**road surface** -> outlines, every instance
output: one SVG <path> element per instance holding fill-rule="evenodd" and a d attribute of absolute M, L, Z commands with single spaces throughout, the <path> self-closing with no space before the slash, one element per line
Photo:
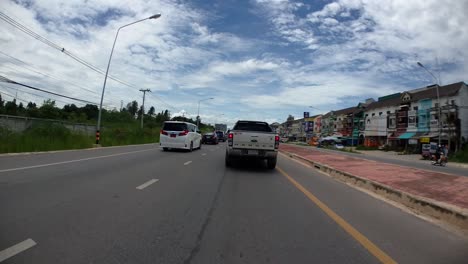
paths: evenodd
<path fill-rule="evenodd" d="M 330 178 L 298 162 L 280 155 L 277 170 L 269 170 L 261 163 L 241 163 L 233 168 L 224 168 L 224 144 L 219 144 L 191 152 L 164 152 L 155 145 L 132 146 L 28 155 L 0 156 L 0 262 L 5 263 L 251 263 L 378 263 L 384 262 L 413 263 L 468 263 L 468 244 L 466 238 L 445 230 Z"/>

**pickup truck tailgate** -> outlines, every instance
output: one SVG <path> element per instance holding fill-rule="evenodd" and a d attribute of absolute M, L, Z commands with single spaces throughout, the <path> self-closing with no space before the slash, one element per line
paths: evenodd
<path fill-rule="evenodd" d="M 275 150 L 275 133 L 263 132 L 242 132 L 232 131 L 233 135 L 233 143 L 232 147 L 239 149 L 248 149 L 269 150 Z"/>

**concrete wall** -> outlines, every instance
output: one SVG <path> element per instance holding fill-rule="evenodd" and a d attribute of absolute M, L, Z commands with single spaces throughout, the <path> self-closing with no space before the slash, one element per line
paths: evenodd
<path fill-rule="evenodd" d="M 12 116 L 4 115 L 0 115 L 0 125 L 7 128 L 12 131 L 17 132 L 22 132 L 30 127 L 34 125 L 45 124 L 60 124 L 64 126 L 73 132 L 79 133 L 83 133 L 89 135 L 95 135 L 96 126 L 92 125 L 72 123 L 59 120 L 44 119 L 25 117 Z"/>

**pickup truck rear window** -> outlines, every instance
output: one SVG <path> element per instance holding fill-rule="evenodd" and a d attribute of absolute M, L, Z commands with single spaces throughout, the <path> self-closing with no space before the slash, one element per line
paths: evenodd
<path fill-rule="evenodd" d="M 170 131 L 183 131 L 187 129 L 187 125 L 183 123 L 164 123 L 164 125 L 163 130 Z"/>
<path fill-rule="evenodd" d="M 266 123 L 260 122 L 237 122 L 233 129 L 234 130 L 244 130 L 248 131 L 265 132 L 272 132 L 272 130 L 270 126 Z"/>

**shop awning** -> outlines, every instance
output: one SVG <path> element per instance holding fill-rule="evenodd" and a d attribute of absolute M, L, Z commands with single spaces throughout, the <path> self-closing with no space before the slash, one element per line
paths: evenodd
<path fill-rule="evenodd" d="M 404 133 L 397 138 L 399 139 L 409 139 L 413 137 L 416 133 L 414 132 L 406 132 Z"/>

